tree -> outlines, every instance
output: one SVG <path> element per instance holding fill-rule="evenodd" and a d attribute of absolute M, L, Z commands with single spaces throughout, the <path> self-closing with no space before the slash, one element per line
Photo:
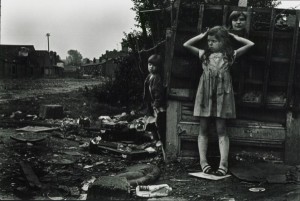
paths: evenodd
<path fill-rule="evenodd" d="M 69 49 L 67 58 L 66 61 L 67 59 L 67 64 L 69 65 L 80 66 L 82 58 L 83 58 L 80 52 L 76 50 L 70 50 Z"/>
<path fill-rule="evenodd" d="M 281 3 L 280 0 L 248 0 L 248 6 L 257 7 L 271 7 L 271 8 L 275 7 Z"/>

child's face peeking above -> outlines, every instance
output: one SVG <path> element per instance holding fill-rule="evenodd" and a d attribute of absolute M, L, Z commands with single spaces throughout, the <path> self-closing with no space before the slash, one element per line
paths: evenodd
<path fill-rule="evenodd" d="M 245 16 L 241 14 L 241 16 L 240 14 L 237 18 L 233 18 L 232 21 L 232 29 L 237 31 L 241 31 L 241 30 L 245 29 L 246 23 L 246 18 Z"/>
<path fill-rule="evenodd" d="M 151 73 L 152 74 L 157 72 L 157 66 L 153 65 L 152 63 L 148 63 L 148 69 L 149 73 Z"/>
<path fill-rule="evenodd" d="M 210 51 L 215 52 L 220 52 L 223 47 L 223 43 L 221 41 L 217 40 L 215 36 L 213 35 L 208 35 L 207 42 L 208 40 L 208 47 Z"/>

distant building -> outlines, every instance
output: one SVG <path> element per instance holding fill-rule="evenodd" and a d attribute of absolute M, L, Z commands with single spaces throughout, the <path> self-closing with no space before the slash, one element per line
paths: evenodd
<path fill-rule="evenodd" d="M 114 61 L 117 59 L 128 55 L 128 49 L 122 46 L 122 51 L 112 50 L 114 51 L 108 51 L 100 57 L 100 63 L 102 63 L 103 67 L 103 75 L 109 77 L 113 78 L 115 77 L 115 73 L 118 68 L 118 64 Z"/>
<path fill-rule="evenodd" d="M 44 50 L 38 50 L 36 51 L 37 59 L 38 63 L 40 67 L 44 73 L 44 76 L 50 77 L 48 76 L 54 76 L 54 69 L 51 62 L 50 56 L 48 51 Z"/>
<path fill-rule="evenodd" d="M 100 63 L 96 61 L 94 64 L 94 62 L 85 64 L 82 64 L 80 67 L 80 71 L 82 74 L 94 76 L 98 76 L 103 75 L 103 63 L 104 62 Z"/>
<path fill-rule="evenodd" d="M 35 50 L 34 45 L 0 45 L 0 78 L 25 78 L 34 77 L 36 78 L 46 76 L 61 76 L 63 73 L 63 67 L 57 65 L 58 62 L 60 62 L 59 57 L 55 52 L 50 52 L 43 50 Z"/>
<path fill-rule="evenodd" d="M 0 77 L 5 78 L 15 78 L 34 77 L 38 77 L 43 75 L 43 71 L 39 66 L 37 62 L 36 52 L 33 45 L 0 45 Z"/>
<path fill-rule="evenodd" d="M 80 75 L 80 67 L 76 66 L 70 66 L 66 65 L 65 67 L 64 65 L 64 75 L 65 77 L 69 77 L 78 78 Z"/>

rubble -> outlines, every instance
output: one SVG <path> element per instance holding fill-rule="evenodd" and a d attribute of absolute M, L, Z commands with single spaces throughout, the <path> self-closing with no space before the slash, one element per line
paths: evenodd
<path fill-rule="evenodd" d="M 89 187 L 87 195 L 87 200 L 128 200 L 129 197 L 130 199 L 130 186 L 126 178 L 122 177 L 102 176 L 101 176 Z"/>

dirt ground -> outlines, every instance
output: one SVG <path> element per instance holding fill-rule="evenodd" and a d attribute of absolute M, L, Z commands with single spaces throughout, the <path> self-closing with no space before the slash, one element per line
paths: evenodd
<path fill-rule="evenodd" d="M 94 177 L 105 176 L 114 176 L 123 171 L 126 167 L 136 164 L 153 164 L 158 166 L 161 171 L 160 177 L 154 184 L 168 184 L 172 189 L 168 197 L 152 199 L 148 200 L 232 200 L 299 200 L 300 196 L 299 185 L 291 184 L 275 184 L 248 182 L 243 181 L 233 176 L 219 181 L 212 181 L 189 176 L 188 173 L 200 171 L 199 161 L 195 159 L 185 160 L 169 160 L 164 164 L 160 151 L 156 156 L 136 160 L 131 160 L 122 156 L 104 152 L 100 154 L 91 153 L 86 145 L 98 134 L 80 129 L 78 132 L 66 134 L 60 130 L 42 133 L 48 137 L 41 142 L 33 143 L 23 143 L 9 138 L 17 133 L 16 128 L 25 126 L 22 122 L 26 115 L 38 115 L 39 107 L 43 104 L 59 104 L 63 106 L 68 119 L 77 119 L 81 116 L 88 117 L 95 122 L 100 115 L 115 115 L 132 110 L 131 108 L 118 107 L 100 103 L 90 98 L 86 98 L 82 93 L 82 88 L 102 84 L 103 80 L 48 79 L 37 80 L 7 81 L 0 83 L 1 88 L 0 99 L 0 200 L 48 200 L 55 199 L 55 196 L 62 195 L 57 199 L 62 198 L 66 200 L 78 200 L 82 194 L 87 194 L 82 188 L 87 181 Z M 42 184 L 42 188 L 33 188 L 29 186 L 20 167 L 21 162 L 29 164 Z M 252 192 L 248 189 L 252 187 L 262 187 L 267 189 L 263 192 Z M 21 120 L 12 115 L 17 111 L 23 112 Z M 131 200 L 140 200 L 132 189 Z M 58 123 L 54 121 L 43 121 L 43 123 Z M 67 195 L 66 192 L 74 192 Z"/>

